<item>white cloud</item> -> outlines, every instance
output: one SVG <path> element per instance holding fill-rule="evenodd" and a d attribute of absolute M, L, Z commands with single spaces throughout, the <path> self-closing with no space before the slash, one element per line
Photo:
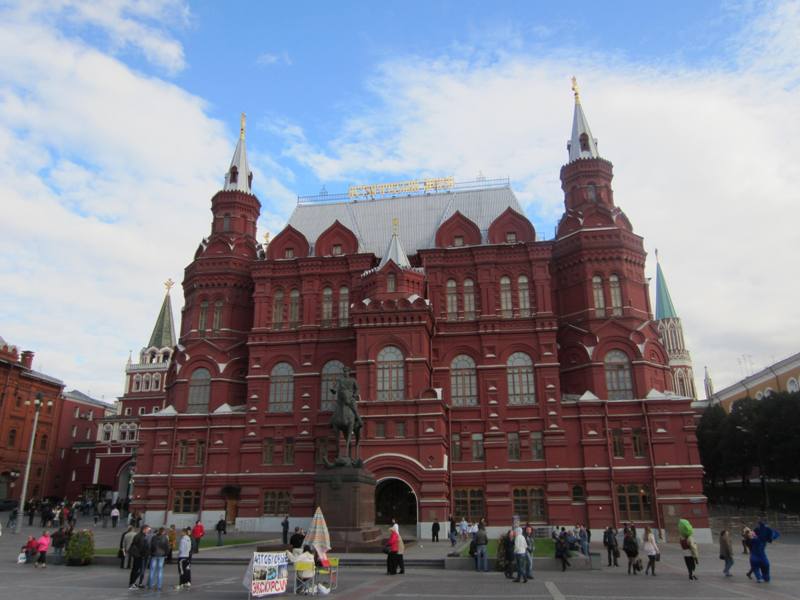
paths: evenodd
<path fill-rule="evenodd" d="M 279 65 L 290 66 L 292 65 L 292 61 L 287 51 L 283 51 L 279 53 L 261 53 L 256 60 L 257 65 L 268 66 Z"/>
<path fill-rule="evenodd" d="M 545 56 L 506 52 L 487 61 L 468 53 L 430 59 L 407 57 L 385 63 L 368 85 L 378 102 L 345 120 L 338 135 L 324 144 L 311 143 L 300 126 L 286 122 L 279 128 L 286 141 L 286 154 L 311 170 L 323 181 L 364 181 L 380 176 L 455 175 L 456 179 L 470 180 L 480 171 L 487 176 L 508 176 L 540 232 L 549 238 L 563 207 L 558 172 L 567 157 L 565 145 L 571 126 L 572 108 L 569 75 L 579 75 L 586 112 L 603 155 L 615 163 L 615 202 L 625 210 L 650 252 L 658 245 L 674 301 L 683 321 L 701 391 L 703 365 L 709 365 L 718 387 L 738 380 L 737 355 L 752 354 L 762 365 L 797 351 L 796 336 L 800 320 L 794 301 L 800 291 L 794 259 L 800 249 L 800 230 L 795 219 L 800 183 L 800 121 L 796 118 L 799 101 L 797 34 L 800 29 L 798 3 L 773 6 L 740 37 L 753 43 L 738 45 L 738 68 L 650 67 L 604 56 L 558 51 Z M 654 274 L 654 260 L 649 261 L 648 274 Z"/>

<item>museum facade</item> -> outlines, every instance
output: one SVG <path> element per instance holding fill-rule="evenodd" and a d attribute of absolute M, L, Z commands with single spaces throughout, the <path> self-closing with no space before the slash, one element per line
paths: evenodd
<path fill-rule="evenodd" d="M 345 367 L 352 369 L 361 393 L 358 408 L 364 422 L 359 453 L 377 480 L 375 503 L 377 522 L 415 523 L 423 534 L 435 518 L 485 518 L 491 528 L 507 528 L 515 516 L 540 526 L 584 523 L 597 532 L 609 524 L 632 522 L 674 531 L 681 516 L 691 519 L 702 540 L 709 532 L 692 408 L 691 364 L 681 338 L 661 339 L 681 323 L 672 309 L 668 328 L 653 318 L 642 239 L 613 199 L 611 163 L 600 156 L 576 91 L 568 163 L 560 169 L 565 208 L 554 239 L 540 239 L 505 179 L 456 182 L 448 178 L 354 187 L 346 194 L 300 198 L 285 228 L 268 243 L 259 243 L 255 230 L 260 211 L 246 157 L 244 126 L 223 187 L 211 200 L 212 231 L 199 245 L 183 279 L 184 300 L 179 338 L 166 373 L 164 410 L 140 415 L 133 501 L 150 524 L 216 522 L 223 514 L 241 530 L 277 530 L 284 513 L 305 523 L 315 508 L 314 475 L 338 450 L 329 425 L 334 399 L 331 390 Z"/>

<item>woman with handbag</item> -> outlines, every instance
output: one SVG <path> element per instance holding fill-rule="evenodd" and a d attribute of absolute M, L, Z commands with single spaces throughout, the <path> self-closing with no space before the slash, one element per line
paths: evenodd
<path fill-rule="evenodd" d="M 384 549 L 387 554 L 387 575 L 393 575 L 397 574 L 398 560 L 399 540 L 400 536 L 393 526 L 389 530 L 389 539 Z"/>
<path fill-rule="evenodd" d="M 637 576 L 638 572 L 637 560 L 639 551 L 638 542 L 633 531 L 627 527 L 625 530 L 623 542 L 623 549 L 628 559 L 628 567 L 627 571 L 628 575 L 632 574 Z"/>
<path fill-rule="evenodd" d="M 644 538 L 643 549 L 648 558 L 648 563 L 645 569 L 645 576 L 649 570 L 654 577 L 655 575 L 655 564 L 660 557 L 659 549 L 656 543 L 655 537 L 650 527 L 646 526 L 644 530 Z"/>

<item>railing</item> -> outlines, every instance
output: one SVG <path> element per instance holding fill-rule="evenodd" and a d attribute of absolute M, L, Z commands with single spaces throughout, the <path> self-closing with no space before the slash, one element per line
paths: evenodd
<path fill-rule="evenodd" d="M 510 187 L 510 178 L 497 178 L 495 179 L 481 179 L 455 183 L 451 186 L 433 189 L 425 189 L 424 180 L 419 180 L 420 186 L 416 191 L 410 191 L 399 193 L 387 193 L 368 196 L 351 197 L 349 193 L 340 193 L 334 194 L 324 193 L 315 195 L 297 196 L 297 204 L 308 204 L 369 201 L 379 198 L 415 196 L 423 196 L 433 194 L 444 194 L 454 192 L 506 188 Z"/>

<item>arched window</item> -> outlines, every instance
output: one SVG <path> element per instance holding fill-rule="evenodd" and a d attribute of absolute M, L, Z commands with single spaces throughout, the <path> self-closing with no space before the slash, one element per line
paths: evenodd
<path fill-rule="evenodd" d="M 235 166 L 231 166 L 230 171 L 229 180 L 230 184 L 236 184 L 238 180 L 238 168 Z"/>
<path fill-rule="evenodd" d="M 582 133 L 579 137 L 579 141 L 581 149 L 581 152 L 588 152 L 590 151 L 588 134 Z"/>
<path fill-rule="evenodd" d="M 798 380 L 793 377 L 787 381 L 787 391 L 790 393 L 797 393 L 800 389 L 800 385 L 798 382 Z"/>
<path fill-rule="evenodd" d="M 477 395 L 476 368 L 474 360 L 470 357 L 466 355 L 459 355 L 451 362 L 451 397 L 453 406 L 477 406 L 478 402 Z"/>
<path fill-rule="evenodd" d="M 273 329 L 279 330 L 283 328 L 284 304 L 284 293 L 282 289 L 276 289 L 273 299 L 273 313 L 272 317 L 273 325 Z"/>
<path fill-rule="evenodd" d="M 229 213 L 225 213 L 223 217 L 223 231 L 226 232 L 230 231 L 231 227 L 231 216 Z"/>
<path fill-rule="evenodd" d="M 333 296 L 332 288 L 325 286 L 322 291 L 322 327 L 332 327 Z"/>
<path fill-rule="evenodd" d="M 622 296 L 619 278 L 616 274 L 612 274 L 609 278 L 612 313 L 615 316 L 622 316 Z"/>
<path fill-rule="evenodd" d="M 207 301 L 203 301 L 200 305 L 200 309 L 198 321 L 198 330 L 202 332 L 206 330 L 207 322 L 207 315 L 209 303 Z"/>
<path fill-rule="evenodd" d="M 597 200 L 596 187 L 594 183 L 588 184 L 586 189 L 587 191 L 587 199 L 591 202 L 596 202 Z"/>
<path fill-rule="evenodd" d="M 300 293 L 298 289 L 292 289 L 290 292 L 289 318 L 290 328 L 298 328 L 300 321 Z"/>
<path fill-rule="evenodd" d="M 603 287 L 603 281 L 601 276 L 595 275 L 592 279 L 593 300 L 595 309 L 595 317 L 605 317 L 605 301 Z"/>
<path fill-rule="evenodd" d="M 322 411 L 334 411 L 336 404 L 336 397 L 331 390 L 335 389 L 337 381 L 342 375 L 344 368 L 344 364 L 337 360 L 327 362 L 323 367 L 321 374 L 321 401 L 320 406 Z"/>
<path fill-rule="evenodd" d="M 396 290 L 396 277 L 394 273 L 391 273 L 387 275 L 387 292 L 395 292 Z"/>
<path fill-rule="evenodd" d="M 270 376 L 270 393 L 268 409 L 269 413 L 288 413 L 292 412 L 293 398 L 294 394 L 293 375 L 293 369 L 290 364 L 283 362 L 275 365 L 272 370 Z"/>
<path fill-rule="evenodd" d="M 386 346 L 378 353 L 377 360 L 377 400 L 400 400 L 404 398 L 404 358 L 402 353 L 397 347 L 391 346 Z"/>
<path fill-rule="evenodd" d="M 678 371 L 676 375 L 676 382 L 677 392 L 680 396 L 689 397 L 686 381 L 685 375 L 683 371 Z"/>
<path fill-rule="evenodd" d="M 583 485 L 574 485 L 572 488 L 572 501 L 577 503 L 581 503 L 585 502 L 585 491 Z"/>
<path fill-rule="evenodd" d="M 342 286 L 339 291 L 339 327 L 347 327 L 349 323 L 349 290 L 347 286 Z"/>
<path fill-rule="evenodd" d="M 103 428 L 102 440 L 105 441 L 110 441 L 112 436 L 113 430 L 113 426 L 109 424 L 105 424 Z"/>
<path fill-rule="evenodd" d="M 157 355 L 156 351 L 152 351 L 150 354 L 149 358 L 149 362 L 152 363 L 156 363 Z"/>
<path fill-rule="evenodd" d="M 133 381 L 133 392 L 137 392 L 140 391 L 141 387 L 141 375 L 138 374 L 134 376 Z"/>
<path fill-rule="evenodd" d="M 188 403 L 187 408 L 187 413 L 204 413 L 208 412 L 210 394 L 211 374 L 206 368 L 196 368 L 193 372 L 190 378 Z"/>
<path fill-rule="evenodd" d="M 160 374 L 154 374 L 152 380 L 152 390 L 157 391 L 160 389 L 161 378 Z"/>
<path fill-rule="evenodd" d="M 608 399 L 612 400 L 617 399 L 632 399 L 634 396 L 632 383 L 630 362 L 627 355 L 623 352 L 619 350 L 611 350 L 606 355 L 604 360 L 606 381 L 608 394 Z"/>
<path fill-rule="evenodd" d="M 514 405 L 527 405 L 536 403 L 533 364 L 529 355 L 521 352 L 518 352 L 511 355 L 507 362 L 507 373 L 508 403 Z"/>
<path fill-rule="evenodd" d="M 8 435 L 8 444 L 7 442 L 8 447 L 12 448 L 14 447 L 16 443 L 17 431 L 16 429 L 10 429 Z"/>
<path fill-rule="evenodd" d="M 212 324 L 212 328 L 215 332 L 222 328 L 223 306 L 223 300 L 217 300 L 214 305 L 214 311 Z"/>
<path fill-rule="evenodd" d="M 530 315 L 530 302 L 528 276 L 523 275 L 518 276 L 518 301 L 519 313 L 521 317 L 526 317 Z"/>
<path fill-rule="evenodd" d="M 48 442 L 48 436 L 49 435 L 45 434 L 41 436 L 40 441 L 40 450 L 44 451 L 47 450 Z"/>
<path fill-rule="evenodd" d="M 474 284 L 473 280 L 468 278 L 463 281 L 463 308 L 465 320 L 474 320 L 476 315 L 475 310 L 475 299 Z"/>
<path fill-rule="evenodd" d="M 503 318 L 510 318 L 513 316 L 512 297 L 511 281 L 509 277 L 503 276 L 500 280 L 500 302 L 501 314 Z"/>
<path fill-rule="evenodd" d="M 142 381 L 142 391 L 148 391 L 150 390 L 150 386 L 151 378 L 149 374 L 145 374 Z"/>
<path fill-rule="evenodd" d="M 456 320 L 458 316 L 458 309 L 457 286 L 455 279 L 449 279 L 446 283 L 446 304 L 447 320 Z"/>

